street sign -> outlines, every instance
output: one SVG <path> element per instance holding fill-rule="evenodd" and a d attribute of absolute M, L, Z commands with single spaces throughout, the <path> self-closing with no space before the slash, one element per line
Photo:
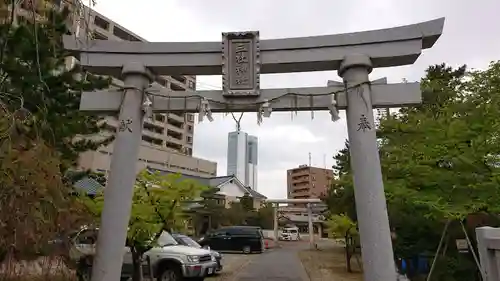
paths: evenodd
<path fill-rule="evenodd" d="M 456 243 L 457 249 L 459 253 L 467 253 L 469 252 L 469 248 L 468 243 L 466 239 L 456 239 Z"/>

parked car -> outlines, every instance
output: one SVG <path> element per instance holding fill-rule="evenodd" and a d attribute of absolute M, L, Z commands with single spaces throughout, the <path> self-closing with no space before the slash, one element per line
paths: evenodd
<path fill-rule="evenodd" d="M 202 246 L 190 237 L 186 235 L 181 234 L 177 234 L 171 233 L 174 238 L 179 244 L 191 247 L 198 248 L 203 248 Z M 219 252 L 212 250 L 209 246 L 205 246 L 205 249 L 210 250 L 210 251 L 212 255 L 215 259 L 217 263 L 217 267 L 214 273 L 214 274 L 217 273 L 221 272 L 223 268 L 222 263 L 222 256 Z"/>
<path fill-rule="evenodd" d="M 206 276 L 212 274 L 217 268 L 217 263 L 210 251 L 202 248 L 195 248 L 181 245 L 174 239 L 170 233 L 164 231 L 157 240 L 157 246 L 145 253 L 145 258 L 148 262 L 144 262 L 143 269 L 144 275 L 154 278 L 160 281 L 171 281 L 192 280 L 200 281 L 204 280 Z M 72 238 L 72 246 L 69 253 L 70 259 L 77 264 L 77 274 L 80 281 L 89 281 L 91 276 L 93 257 L 95 254 L 95 249 L 98 229 L 94 228 L 84 228 L 75 234 Z M 123 263 L 122 272 L 122 280 L 127 280 L 132 276 L 133 270 L 132 257 L 130 248 L 126 247 Z"/>
<path fill-rule="evenodd" d="M 279 239 L 281 240 L 288 241 L 299 241 L 300 239 L 300 235 L 297 227 L 286 227 L 282 229 Z"/>
<path fill-rule="evenodd" d="M 225 227 L 212 231 L 208 233 L 197 242 L 203 246 L 208 246 L 212 249 L 217 251 L 234 252 L 242 252 L 246 254 L 263 252 L 265 248 L 264 243 L 263 234 L 260 227 L 248 226 L 231 226 L 229 227 Z"/>

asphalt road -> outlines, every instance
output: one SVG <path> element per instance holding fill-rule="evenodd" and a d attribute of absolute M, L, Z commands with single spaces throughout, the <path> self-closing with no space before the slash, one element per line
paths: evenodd
<path fill-rule="evenodd" d="M 214 277 L 213 280 L 222 281 L 309 281 L 307 274 L 298 256 L 298 251 L 305 249 L 310 245 L 306 242 L 282 242 L 280 248 L 273 249 L 261 254 L 243 255 L 230 255 L 226 254 L 223 258 L 225 266 L 224 273 L 217 277 Z"/>

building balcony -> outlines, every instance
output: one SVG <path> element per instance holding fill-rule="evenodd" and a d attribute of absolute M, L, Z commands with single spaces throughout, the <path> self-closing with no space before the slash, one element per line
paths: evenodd
<path fill-rule="evenodd" d="M 170 123 L 167 127 L 167 130 L 174 132 L 176 133 L 174 134 L 179 134 L 184 135 L 185 133 L 185 132 L 184 128 L 180 128 L 176 126 L 170 125 Z M 175 137 L 177 138 L 181 135 L 177 135 Z"/>
<path fill-rule="evenodd" d="M 184 122 L 179 120 L 180 118 L 171 117 L 170 114 L 167 118 L 167 124 L 169 125 L 168 127 L 179 132 L 183 133 L 184 131 Z"/>
<path fill-rule="evenodd" d="M 172 141 L 169 139 L 165 141 L 165 146 L 170 149 L 181 153 L 184 154 L 186 153 L 183 150 L 184 146 L 181 144 L 177 142 Z"/>
<path fill-rule="evenodd" d="M 184 138 L 184 131 L 176 131 L 176 130 L 169 127 L 167 130 L 167 135 L 168 139 L 173 141 L 174 142 L 178 143 L 183 144 L 185 143 Z"/>
<path fill-rule="evenodd" d="M 154 132 L 147 130 L 143 130 L 142 134 L 151 138 L 156 139 L 155 143 L 163 143 L 164 135 L 162 134 L 156 133 L 158 132 Z"/>
<path fill-rule="evenodd" d="M 310 177 L 308 176 L 303 176 L 299 177 L 293 177 L 292 180 L 292 184 L 294 185 L 298 185 L 305 184 L 310 182 Z"/>
<path fill-rule="evenodd" d="M 161 134 L 165 133 L 164 132 L 165 123 L 159 120 L 155 119 L 147 118 L 148 119 L 144 119 L 144 123 L 143 126 L 145 129 L 150 128 L 151 130 L 156 131 Z"/>
<path fill-rule="evenodd" d="M 308 169 L 301 169 L 299 170 L 293 170 L 290 174 L 291 177 L 294 178 L 300 177 L 309 176 L 310 173 Z"/>
<path fill-rule="evenodd" d="M 168 118 L 173 119 L 175 121 L 184 123 L 185 121 L 185 119 L 184 114 L 170 113 L 168 113 Z"/>
<path fill-rule="evenodd" d="M 301 190 L 296 190 L 292 191 L 291 196 L 296 199 L 300 197 L 309 198 L 311 196 L 310 191 L 309 189 L 305 189 Z"/>

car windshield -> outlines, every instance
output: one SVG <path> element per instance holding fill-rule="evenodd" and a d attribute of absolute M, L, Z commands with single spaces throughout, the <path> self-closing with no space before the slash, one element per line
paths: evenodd
<path fill-rule="evenodd" d="M 201 248 L 201 245 L 199 244 L 191 238 L 187 236 L 178 236 L 178 239 L 182 241 L 185 245 L 192 247 L 199 248 Z"/>
<path fill-rule="evenodd" d="M 158 239 L 157 242 L 160 247 L 167 246 L 178 245 L 179 243 L 173 238 L 171 234 L 165 231 L 164 230 Z"/>

